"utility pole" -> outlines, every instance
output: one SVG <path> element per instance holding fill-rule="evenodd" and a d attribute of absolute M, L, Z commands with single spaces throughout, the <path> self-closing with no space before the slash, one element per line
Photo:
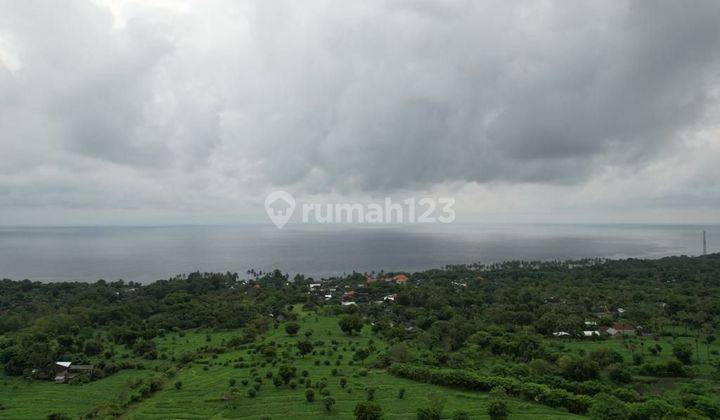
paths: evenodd
<path fill-rule="evenodd" d="M 706 255 L 707 253 L 707 245 L 706 236 L 706 232 L 707 231 L 703 230 L 702 237 L 703 255 Z"/>

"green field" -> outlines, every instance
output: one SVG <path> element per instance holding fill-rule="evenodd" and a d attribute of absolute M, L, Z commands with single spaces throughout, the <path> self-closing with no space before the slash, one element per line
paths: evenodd
<path fill-rule="evenodd" d="M 205 355 L 179 370 L 171 379 L 161 372 L 173 366 L 173 362 L 160 360 L 144 362 L 145 370 L 125 370 L 106 378 L 82 385 L 56 384 L 46 381 L 3 378 L 0 394 L 5 409 L 0 411 L 0 418 L 44 418 L 51 413 L 64 413 L 75 419 L 97 408 L 126 400 L 134 391 L 130 386 L 140 378 L 163 377 L 163 389 L 122 409 L 122 418 L 143 419 L 265 418 L 280 419 L 350 418 L 356 404 L 367 399 L 367 387 L 375 388 L 375 400 L 382 408 L 387 419 L 414 419 L 417 409 L 428 405 L 428 394 L 440 395 L 445 400 L 444 417 L 450 418 L 456 410 L 467 411 L 472 418 L 486 418 L 487 393 L 467 392 L 412 381 L 391 376 L 383 370 L 370 368 L 374 355 L 364 362 L 351 362 L 355 347 L 367 346 L 372 336 L 368 327 L 358 336 L 349 337 L 343 334 L 337 324 L 337 318 L 301 313 L 299 317 L 300 331 L 297 337 L 290 337 L 281 326 L 270 330 L 262 339 L 267 343 L 274 342 L 278 352 L 291 347 L 309 330 L 313 331 L 312 341 L 323 341 L 324 345 L 315 347 L 315 353 L 300 357 L 290 351 L 286 356 L 292 358 L 297 370 L 297 383 L 303 370 L 309 371 L 308 377 L 315 385 L 325 377 L 327 386 L 336 403 L 331 412 L 327 412 L 317 389 L 315 402 L 310 403 L 305 400 L 305 385 L 300 383 L 292 390 L 287 384 L 276 388 L 266 376 L 267 371 L 277 372 L 277 367 L 267 364 L 261 355 L 246 349 L 230 351 L 212 357 Z M 212 332 L 197 331 L 168 334 L 156 340 L 161 353 L 177 356 L 204 346 L 220 346 L 231 337 L 237 335 L 237 331 Z M 580 418 L 573 414 L 518 400 L 508 399 L 512 418 L 543 419 Z M 246 392 L 253 384 L 251 365 L 256 365 L 257 374 L 264 380 L 255 398 L 250 398 Z M 386 349 L 386 344 L 375 339 L 376 354 Z M 230 398 L 230 382 L 235 379 L 236 398 Z M 338 350 L 331 355 L 333 339 L 338 343 Z M 340 377 L 348 379 L 344 390 L 340 385 Z M 404 399 L 397 398 L 400 388 L 405 388 Z M 235 367 L 241 359 L 248 367 Z M 183 386 L 176 390 L 174 383 L 181 381 Z M 108 412 L 100 410 L 100 418 Z M 247 386 L 241 382 L 248 379 Z"/>

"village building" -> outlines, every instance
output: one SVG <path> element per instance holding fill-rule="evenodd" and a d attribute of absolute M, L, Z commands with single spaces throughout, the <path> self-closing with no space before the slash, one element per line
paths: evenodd
<path fill-rule="evenodd" d="M 616 323 L 611 326 L 605 329 L 605 333 L 611 336 L 624 335 L 632 335 L 636 334 L 636 328 L 630 324 Z"/>
<path fill-rule="evenodd" d="M 391 281 L 395 282 L 397 284 L 402 284 L 406 283 L 409 279 L 406 275 L 402 274 L 399 274 L 391 278 Z"/>
<path fill-rule="evenodd" d="M 68 361 L 57 361 L 54 366 L 53 369 L 55 373 L 54 381 L 57 383 L 64 383 L 75 377 L 79 375 L 86 374 L 92 374 L 94 369 L 94 365 L 75 365 Z"/>

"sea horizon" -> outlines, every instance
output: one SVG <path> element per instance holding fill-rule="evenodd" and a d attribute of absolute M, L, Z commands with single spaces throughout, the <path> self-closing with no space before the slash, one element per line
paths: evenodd
<path fill-rule="evenodd" d="M 710 239 L 708 253 L 714 250 L 712 239 L 720 233 L 720 226 L 711 224 L 569 223 L 472 223 L 418 225 L 290 224 L 281 230 L 266 224 L 158 225 L 20 226 L 0 226 L 0 278 L 46 282 L 120 280 L 147 283 L 193 272 L 237 272 L 243 274 L 251 269 L 264 271 L 279 269 L 291 275 L 300 274 L 315 278 L 329 277 L 356 272 L 396 271 L 411 272 L 459 264 L 490 263 L 515 260 L 574 260 L 588 258 L 657 258 L 676 255 L 701 255 L 701 231 L 706 230 Z"/>

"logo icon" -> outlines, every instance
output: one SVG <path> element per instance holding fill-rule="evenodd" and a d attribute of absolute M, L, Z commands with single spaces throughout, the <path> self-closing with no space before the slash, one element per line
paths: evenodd
<path fill-rule="evenodd" d="M 282 229 L 287 223 L 291 217 L 295 209 L 296 204 L 292 195 L 284 191 L 274 191 L 267 196 L 265 200 L 265 209 L 270 219 L 278 229 Z"/>

